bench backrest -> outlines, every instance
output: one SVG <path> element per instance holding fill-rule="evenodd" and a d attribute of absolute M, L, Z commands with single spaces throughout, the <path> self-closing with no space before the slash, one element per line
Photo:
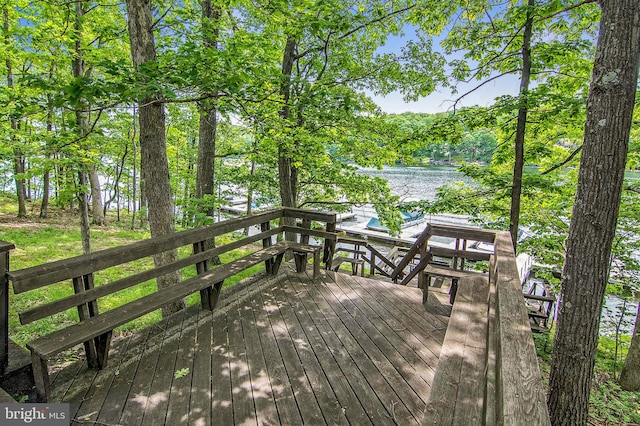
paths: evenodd
<path fill-rule="evenodd" d="M 258 213 L 248 216 L 216 223 L 212 225 L 187 230 L 156 238 L 152 238 L 127 245 L 112 248 L 7 273 L 16 294 L 44 288 L 51 285 L 71 280 L 74 290 L 74 294 L 31 308 L 19 313 L 21 323 L 26 324 L 75 307 L 83 307 L 95 310 L 91 316 L 98 313 L 97 299 L 101 298 L 175 271 L 196 265 L 199 274 L 202 265 L 210 259 L 225 253 L 241 248 L 248 248 L 260 242 L 264 248 L 272 245 L 274 240 L 281 237 L 284 233 L 296 235 L 300 242 L 307 243 L 310 236 L 325 239 L 325 258 L 335 243 L 335 215 L 301 210 L 281 208 Z M 94 287 L 94 280 L 100 272 L 112 268 L 126 269 L 130 263 L 149 258 L 167 251 L 192 246 L 191 254 L 183 257 L 174 262 L 155 268 L 151 261 L 149 267 L 140 271 L 139 265 L 129 267 L 137 272 L 131 274 L 121 273 L 122 277 Z M 252 226 L 260 226 L 259 232 L 207 250 L 204 241 L 233 232 L 241 232 Z M 282 218 L 290 218 L 301 221 L 297 227 L 271 223 Z M 325 222 L 324 230 L 311 229 L 312 221 Z"/>

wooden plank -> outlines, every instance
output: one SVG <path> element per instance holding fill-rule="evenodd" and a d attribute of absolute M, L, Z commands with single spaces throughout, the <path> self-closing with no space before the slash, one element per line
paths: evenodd
<path fill-rule="evenodd" d="M 469 240 L 482 242 L 493 243 L 495 239 L 496 231 L 487 230 L 476 228 L 459 226 L 457 225 L 453 226 L 449 225 L 437 224 L 430 223 L 429 225 L 431 234 L 433 236 L 438 236 L 459 239 Z"/>
<path fill-rule="evenodd" d="M 272 384 L 265 359 L 261 339 L 261 334 L 265 332 L 265 329 L 259 329 L 254 313 L 254 309 L 250 300 L 245 300 L 242 304 L 238 306 L 238 312 L 240 315 L 240 322 L 242 326 L 241 336 L 244 341 L 244 346 L 246 357 L 248 380 L 250 381 L 251 393 L 247 392 L 247 397 L 252 398 L 255 406 L 255 414 L 258 424 L 263 424 L 266 422 L 282 423 L 276 404 L 272 388 Z M 240 336 L 237 341 L 239 344 Z"/>
<path fill-rule="evenodd" d="M 230 327 L 236 320 L 234 317 L 235 311 L 232 309 L 215 312 L 211 322 L 212 335 L 211 358 L 211 418 L 216 420 L 220 425 L 234 424 L 232 381 L 231 383 L 232 371 L 236 368 L 231 348 L 229 344 L 231 340 L 230 335 Z M 234 301 L 237 300 L 237 292 L 225 293 L 223 290 L 223 295 L 230 306 L 234 306 Z"/>
<path fill-rule="evenodd" d="M 192 379 L 189 395 L 187 420 L 190 426 L 207 426 L 212 424 L 212 393 L 211 389 L 212 381 L 212 339 L 213 333 L 212 328 L 213 316 L 212 312 L 205 309 L 199 311 L 195 343 Z M 185 424 L 184 420 L 180 423 Z"/>
<path fill-rule="evenodd" d="M 372 339 L 388 354 L 395 352 L 401 355 L 405 362 L 401 371 L 405 376 L 408 382 L 414 384 L 413 388 L 423 392 L 419 394 L 426 402 L 438 359 L 439 347 L 444 336 L 442 331 L 434 329 L 429 330 L 423 326 L 425 319 L 420 316 L 405 316 L 406 313 L 411 313 L 410 309 L 405 308 L 403 298 L 393 298 L 393 304 L 386 304 L 380 291 L 374 293 L 371 285 L 365 286 L 362 278 L 352 277 L 341 277 L 336 282 L 357 306 L 367 320 L 367 328 Z M 402 312 L 402 315 L 393 316 L 389 311 Z M 421 388 L 419 379 L 426 385 L 425 390 Z M 433 341 L 436 345 L 426 344 L 428 340 Z M 360 322 L 361 316 L 356 316 L 356 321 Z M 413 303 L 420 303 L 414 299 Z"/>
<path fill-rule="evenodd" d="M 454 413 L 454 424 L 464 425 L 471 424 L 481 424 L 484 418 L 484 411 L 486 392 L 485 378 L 487 361 L 488 309 L 489 286 L 488 281 L 480 277 L 470 279 L 461 279 L 458 294 L 463 296 L 467 299 L 470 319 L 468 326 L 466 339 L 463 351 L 463 363 L 461 371 L 461 376 Z"/>
<path fill-rule="evenodd" d="M 234 315 L 227 318 L 228 338 L 228 348 L 230 359 L 230 372 L 232 395 L 232 404 L 234 424 L 256 424 L 257 419 L 250 373 L 247 357 L 247 349 L 245 340 L 243 335 L 242 320 L 242 308 L 238 306 L 232 311 Z"/>
<path fill-rule="evenodd" d="M 260 240 L 266 236 L 270 236 L 282 232 L 282 228 L 275 228 L 264 234 L 258 234 L 184 258 L 172 263 L 134 274 L 119 280 L 113 281 L 91 289 L 79 294 L 75 294 L 44 305 L 37 306 L 19 313 L 20 320 L 23 325 L 69 309 L 99 298 L 103 297 L 166 274 L 173 271 L 192 265 Z"/>
<path fill-rule="evenodd" d="M 279 424 L 302 424 L 302 418 L 295 399 L 283 357 L 278 349 L 278 345 L 270 319 L 266 311 L 275 309 L 277 305 L 269 304 L 265 305 L 264 300 L 273 296 L 274 289 L 272 283 L 273 277 L 269 277 L 269 283 L 265 283 L 260 286 L 251 289 L 251 296 L 248 300 L 253 316 L 253 326 L 251 332 L 255 331 L 257 338 L 253 338 L 259 351 L 256 362 L 250 362 L 252 371 L 256 365 L 263 371 L 259 371 L 258 379 L 267 382 L 263 376 L 268 376 L 269 388 L 276 411 L 275 417 L 267 411 L 261 410 L 256 403 L 256 409 L 258 417 L 258 423 L 272 423 L 277 417 Z M 251 341 L 251 333 L 245 333 L 245 338 Z M 297 359 L 287 359 L 287 363 L 296 363 Z M 304 401 L 311 404 L 315 401 L 308 398 Z M 252 373 L 252 384 L 256 383 Z M 252 355 L 249 359 L 255 359 Z"/>
<path fill-rule="evenodd" d="M 153 340 L 150 334 L 154 328 L 148 327 L 133 335 L 128 344 L 124 345 L 119 342 L 111 355 L 111 360 L 107 369 L 98 375 L 112 374 L 113 378 L 101 408 L 100 413 L 97 419 L 97 423 L 113 423 L 121 418 L 133 388 L 134 382 L 134 378 L 146 351 L 146 345 L 151 344 Z"/>
<path fill-rule="evenodd" d="M 198 315 L 192 315 L 188 317 L 191 321 L 184 321 L 176 355 L 176 360 L 171 383 L 169 390 L 169 398 L 166 417 L 164 421 L 166 425 L 179 424 L 184 424 L 188 418 L 189 412 L 189 403 L 194 390 L 192 386 L 194 375 L 198 375 L 201 373 L 195 371 L 194 362 L 197 338 L 198 320 Z"/>
<path fill-rule="evenodd" d="M 84 422 L 97 422 L 99 415 L 105 416 L 101 411 L 103 407 L 108 411 L 112 409 L 122 408 L 122 403 L 116 408 L 112 401 L 105 403 L 105 400 L 109 394 L 120 393 L 122 385 L 126 385 L 125 396 L 125 400 L 130 386 L 130 378 L 125 374 L 120 378 L 120 365 L 126 361 L 124 357 L 120 356 L 112 360 L 106 369 L 99 372 L 95 377 L 89 388 L 89 392 L 82 398 L 78 409 L 73 417 Z M 131 358 L 135 358 L 136 352 L 131 342 L 138 342 L 131 335 L 124 341 L 119 342 L 118 349 L 128 353 Z M 120 413 L 118 412 L 117 416 L 113 415 L 111 410 L 109 420 L 120 419 Z M 138 350 L 138 355 L 142 352 Z"/>
<path fill-rule="evenodd" d="M 367 293 L 371 295 L 371 299 L 365 299 L 364 303 L 359 303 L 359 307 L 379 332 L 383 336 L 402 354 L 406 361 L 407 367 L 415 370 L 414 374 L 425 382 L 429 388 L 432 384 L 441 347 L 441 343 L 444 338 L 444 331 L 425 326 L 426 322 L 424 316 L 412 315 L 412 310 L 407 307 L 402 297 L 396 297 L 378 286 L 366 285 L 361 278 L 352 277 L 348 279 L 340 277 L 338 281 L 348 283 L 356 292 L 360 296 Z M 426 398 L 428 394 L 428 389 L 421 395 Z M 418 365 L 424 365 L 424 368 L 413 368 Z M 412 302 L 420 304 L 419 300 Z"/>
<path fill-rule="evenodd" d="M 315 286 L 311 285 L 303 285 L 299 282 L 295 282 L 293 286 L 295 290 L 305 288 L 309 291 L 308 297 L 300 299 L 309 313 L 315 325 L 320 331 L 327 346 L 331 348 L 341 348 L 341 350 L 334 350 L 332 354 L 338 365 L 342 375 L 347 380 L 372 423 L 377 424 L 394 424 L 387 407 L 380 401 L 368 380 L 375 380 L 378 385 L 382 386 L 381 377 L 371 368 L 363 367 L 367 372 L 360 371 L 361 364 L 365 362 L 367 358 L 355 342 L 353 337 L 344 326 L 337 316 L 336 312 L 326 302 Z"/>
<path fill-rule="evenodd" d="M 152 406 L 154 398 L 161 398 L 163 394 L 155 395 L 152 392 L 152 387 L 154 382 L 154 378 L 159 365 L 164 339 L 174 333 L 177 327 L 182 324 L 182 315 L 176 314 L 151 327 L 150 331 L 149 338 L 144 345 L 146 349 L 143 353 L 139 361 L 131 371 L 131 387 L 120 418 L 120 424 L 133 426 L 141 424 L 145 415 L 145 411 L 148 405 Z M 128 369 L 125 373 L 129 373 Z"/>
<path fill-rule="evenodd" d="M 472 261 L 488 261 L 492 254 L 490 253 L 481 252 L 466 250 L 451 249 L 447 248 L 434 246 L 429 246 L 429 252 L 434 256 L 453 258 L 460 258 Z"/>
<path fill-rule="evenodd" d="M 323 323 L 319 326 L 313 318 L 320 317 L 317 311 L 309 310 L 303 301 L 309 298 L 308 291 L 310 286 L 302 287 L 298 285 L 299 277 L 291 276 L 288 271 L 284 271 L 288 279 L 288 285 L 282 287 L 292 307 L 297 320 L 302 328 L 309 346 L 313 352 L 314 357 L 319 364 L 327 381 L 327 385 L 318 390 L 317 385 L 313 380 L 314 392 L 323 412 L 326 422 L 332 424 L 339 421 L 343 424 L 345 418 L 350 424 L 366 425 L 372 423 L 346 377 L 341 373 L 339 364 L 334 355 L 339 350 L 340 346 L 331 348 L 324 339 L 327 334 L 332 332 Z M 335 399 L 324 402 L 329 389 L 335 394 Z M 302 359 L 306 352 L 300 353 L 300 349 L 297 349 Z"/>
<path fill-rule="evenodd" d="M 336 223 L 337 213 L 326 213 L 317 211 L 294 208 L 289 207 L 285 207 L 283 213 L 284 217 L 300 218 L 315 221 L 329 223 Z"/>
<path fill-rule="evenodd" d="M 277 321 L 273 322 L 276 335 L 281 337 L 277 339 L 283 358 L 290 360 L 298 360 L 298 362 L 289 362 L 285 364 L 288 372 L 290 368 L 294 368 L 294 374 L 289 374 L 290 377 L 300 377 L 300 380 L 292 381 L 297 402 L 304 420 L 309 419 L 309 424 L 349 424 L 341 407 L 337 402 L 339 401 L 332 387 L 314 350 L 313 343 L 320 339 L 318 332 L 312 325 L 305 325 L 309 319 L 298 300 L 290 298 L 285 290 L 291 285 L 287 274 L 281 274 L 276 284 L 278 291 L 279 312 L 282 318 L 282 322 Z M 315 408 L 315 404 L 305 404 L 305 400 L 309 398 L 316 401 L 318 409 Z M 326 348 L 320 348 L 323 355 Z M 325 360 L 325 366 L 331 361 Z"/>
<path fill-rule="evenodd" d="M 391 275 L 392 279 L 395 281 L 399 277 L 400 277 L 406 267 L 412 262 L 415 257 L 420 251 L 420 247 L 427 245 L 429 240 L 431 236 L 431 224 L 428 224 L 423 231 L 418 237 L 414 243 L 396 266 Z"/>
<path fill-rule="evenodd" d="M 148 397 L 147 398 L 141 425 L 153 425 L 163 424 L 168 412 L 169 392 L 176 368 L 176 364 L 180 338 L 180 333 L 176 339 L 171 339 L 171 334 L 165 333 L 164 339 L 161 346 L 156 366 L 151 381 L 151 385 Z M 180 331 L 184 317 L 184 311 L 173 315 Z"/>
<path fill-rule="evenodd" d="M 319 238 L 330 241 L 335 241 L 338 235 L 334 232 L 325 231 L 317 229 L 307 229 L 299 227 L 295 227 L 284 225 L 283 227 L 285 231 L 301 235 L 302 236 L 311 236 Z"/>
<path fill-rule="evenodd" d="M 430 367 L 424 363 L 410 365 L 404 357 L 404 350 L 391 344 L 389 340 L 393 337 L 380 332 L 372 323 L 375 319 L 367 315 L 367 309 L 361 309 L 367 296 L 360 293 L 355 289 L 345 284 L 349 277 L 337 279 L 337 285 L 326 286 L 321 288 L 326 300 L 334 306 L 343 323 L 352 335 L 358 337 L 358 342 L 367 357 L 371 359 L 372 365 L 387 382 L 390 389 L 387 395 L 381 397 L 379 392 L 385 392 L 384 387 L 374 387 L 375 391 L 379 394 L 379 398 L 388 398 L 395 394 L 398 400 L 398 405 L 391 403 L 394 408 L 392 415 L 399 423 L 409 422 L 413 423 L 422 417 L 423 412 L 427 398 L 429 385 L 418 377 L 416 370 Z M 398 417 L 405 411 L 406 418 Z M 404 410 L 397 409 L 403 406 Z"/>
<path fill-rule="evenodd" d="M 10 256 L 9 251 L 15 248 L 13 244 L 0 241 L 0 335 L 0 377 L 4 374 L 5 369 L 9 363 L 9 283 L 7 279 L 7 274 L 10 267 Z"/>
<path fill-rule="evenodd" d="M 237 219 L 219 222 L 209 226 L 196 228 L 160 237 L 152 238 L 127 245 L 111 248 L 27 268 L 10 272 L 9 276 L 14 286 L 14 293 L 20 293 L 42 287 L 46 285 L 122 264 L 159 253 L 195 243 L 204 239 L 220 235 L 267 221 L 276 219 L 282 215 L 281 209 L 276 209 Z"/>
<path fill-rule="evenodd" d="M 496 266 L 498 275 L 496 319 L 499 332 L 498 341 L 498 367 L 497 405 L 502 409 L 498 414 L 499 419 L 506 424 L 520 424 L 524 419 L 531 424 L 550 424 L 549 416 L 535 349 L 522 293 L 520 280 L 510 236 L 507 232 L 498 232 L 496 238 Z"/>

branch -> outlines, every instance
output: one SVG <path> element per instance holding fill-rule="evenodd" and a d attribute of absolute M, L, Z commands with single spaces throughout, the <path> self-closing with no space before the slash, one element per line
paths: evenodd
<path fill-rule="evenodd" d="M 396 15 L 406 12 L 412 9 L 417 5 L 414 4 L 403 8 L 393 11 L 388 14 L 364 23 L 346 32 L 338 37 L 337 40 L 342 40 L 367 27 L 371 25 L 385 20 Z M 325 45 L 317 47 L 319 46 L 310 48 L 294 57 L 294 60 L 298 60 L 315 51 L 320 51 L 324 49 Z"/>
<path fill-rule="evenodd" d="M 549 15 L 542 17 L 535 21 L 536 23 L 545 20 L 550 19 L 560 14 L 580 7 L 586 4 L 595 3 L 599 2 L 596 0 L 585 0 L 581 2 L 567 7 L 563 9 L 557 11 Z"/>
<path fill-rule="evenodd" d="M 454 111 L 455 111 L 457 105 L 463 98 L 479 89 L 490 82 L 506 75 L 508 75 L 520 70 L 521 69 L 517 68 L 502 73 L 486 80 L 481 83 L 463 94 L 456 99 L 453 105 Z"/>
<path fill-rule="evenodd" d="M 153 31 L 155 29 L 156 25 L 160 23 L 167 15 L 171 10 L 173 6 L 169 6 L 165 12 L 153 23 L 152 22 L 151 29 Z"/>
<path fill-rule="evenodd" d="M 565 165 L 571 161 L 581 150 L 582 149 L 582 145 L 581 145 L 576 149 L 562 162 L 556 165 L 545 171 L 540 173 L 541 175 L 545 175 L 550 173 L 555 170 Z"/>

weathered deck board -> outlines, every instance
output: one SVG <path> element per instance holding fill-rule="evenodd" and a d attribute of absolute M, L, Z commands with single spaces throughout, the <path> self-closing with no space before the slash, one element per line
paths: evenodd
<path fill-rule="evenodd" d="M 108 368 L 97 373 L 86 370 L 81 361 L 61 371 L 54 381 L 54 394 L 72 405 L 77 423 L 94 422 L 109 424 L 189 424 L 193 425 L 230 424 L 417 424 L 423 415 L 448 318 L 439 310 L 437 297 L 430 298 L 425 309 L 420 290 L 342 274 L 327 273 L 319 280 L 312 280 L 310 274 L 298 274 L 284 264 L 281 273 L 274 277 L 259 276 L 229 292 L 223 292 L 219 305 L 213 313 L 194 307 L 149 329 L 148 333 L 115 343 Z"/>

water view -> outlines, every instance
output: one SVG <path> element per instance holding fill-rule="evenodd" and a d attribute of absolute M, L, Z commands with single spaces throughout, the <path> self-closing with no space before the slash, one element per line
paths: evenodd
<path fill-rule="evenodd" d="M 461 181 L 470 182 L 470 179 L 459 173 L 455 167 L 441 166 L 402 167 L 385 167 L 381 170 L 368 168 L 361 169 L 362 173 L 387 180 L 394 195 L 398 195 L 402 201 L 435 200 L 437 189 L 442 186 L 457 181 Z"/>

